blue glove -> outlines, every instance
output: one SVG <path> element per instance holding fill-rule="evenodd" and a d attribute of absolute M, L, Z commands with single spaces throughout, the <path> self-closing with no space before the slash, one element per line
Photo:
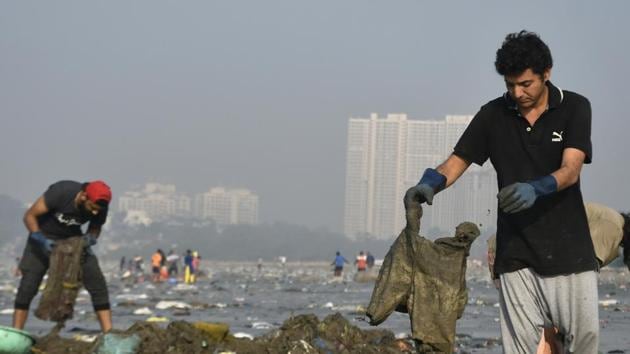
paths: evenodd
<path fill-rule="evenodd" d="M 97 238 L 92 234 L 88 233 L 83 235 L 84 243 L 85 247 L 89 247 L 94 245 L 97 244 Z"/>
<path fill-rule="evenodd" d="M 518 182 L 502 188 L 497 196 L 499 201 L 499 207 L 506 213 L 511 214 L 519 212 L 529 208 L 534 204 L 537 198 L 543 196 L 551 194 L 557 191 L 557 182 L 552 175 L 548 175 L 539 179 L 525 183 Z"/>
<path fill-rule="evenodd" d="M 447 181 L 446 177 L 434 169 L 428 167 L 425 171 L 421 179 L 417 185 L 408 189 L 403 200 L 406 208 L 410 206 L 414 202 L 424 203 L 425 201 L 428 205 L 432 205 L 432 201 L 435 194 L 444 189 Z"/>
<path fill-rule="evenodd" d="M 83 235 L 84 245 L 84 251 L 89 255 L 94 256 L 94 253 L 91 247 L 92 246 L 96 244 L 97 244 L 97 238 L 93 235 L 89 233 Z"/>
<path fill-rule="evenodd" d="M 38 231 L 36 232 L 32 232 L 29 236 L 46 254 L 50 254 L 50 253 L 55 245 L 54 241 L 47 238 L 45 236 L 42 232 Z"/>

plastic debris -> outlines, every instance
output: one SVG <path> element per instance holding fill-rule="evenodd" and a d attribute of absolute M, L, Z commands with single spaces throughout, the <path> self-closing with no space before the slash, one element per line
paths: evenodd
<path fill-rule="evenodd" d="M 155 306 L 156 309 L 158 309 L 162 310 L 171 308 L 182 309 L 188 309 L 192 308 L 192 306 L 186 303 L 178 301 L 159 301 Z"/>
<path fill-rule="evenodd" d="M 160 322 L 168 322 L 169 320 L 168 318 L 164 317 L 157 316 L 153 316 L 146 319 L 146 322 L 155 322 L 153 323 Z"/>
<path fill-rule="evenodd" d="M 140 343 L 140 339 L 137 335 L 125 336 L 116 334 L 108 333 L 102 337 L 99 343 L 95 352 L 97 354 L 131 354 L 135 353 Z"/>
<path fill-rule="evenodd" d="M 607 299 L 605 300 L 601 300 L 599 301 L 599 305 L 604 306 L 610 306 L 619 304 L 619 301 L 615 299 Z"/>
<path fill-rule="evenodd" d="M 120 295 L 116 295 L 116 299 L 123 300 L 131 301 L 136 300 L 143 300 L 148 299 L 148 295 L 146 294 L 118 294 Z"/>
<path fill-rule="evenodd" d="M 10 309 L 6 309 L 0 310 L 0 315 L 13 315 L 14 311 L 14 309 L 12 308 L 8 308 Z"/>
<path fill-rule="evenodd" d="M 255 337 L 250 334 L 242 332 L 238 332 L 233 334 L 233 337 L 241 339 L 246 339 L 253 340 L 254 338 Z"/>
<path fill-rule="evenodd" d="M 207 334 L 210 338 L 216 341 L 220 341 L 224 339 L 228 335 L 229 331 L 229 325 L 222 323 L 197 322 L 196 322 L 192 324 L 196 328 Z"/>
<path fill-rule="evenodd" d="M 77 334 L 72 337 L 72 338 L 79 341 L 84 342 L 90 343 L 94 342 L 97 338 L 97 336 L 96 335 L 78 334 Z"/>
<path fill-rule="evenodd" d="M 136 315 L 151 315 L 154 313 L 147 307 L 144 307 L 137 309 L 133 311 L 133 314 Z"/>

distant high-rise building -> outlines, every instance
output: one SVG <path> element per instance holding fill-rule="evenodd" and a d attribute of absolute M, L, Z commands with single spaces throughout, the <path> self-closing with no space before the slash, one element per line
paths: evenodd
<path fill-rule="evenodd" d="M 122 212 L 142 212 L 153 221 L 160 220 L 174 216 L 190 216 L 192 211 L 191 208 L 191 198 L 185 195 L 177 193 L 175 185 L 170 184 L 146 183 L 143 189 L 134 191 L 128 191 L 118 198 L 118 210 Z"/>
<path fill-rule="evenodd" d="M 211 188 L 208 192 L 197 195 L 195 199 L 195 217 L 202 219 L 212 219 L 219 225 L 242 224 L 258 224 L 258 196 L 246 189 L 237 189 Z"/>
<path fill-rule="evenodd" d="M 417 183 L 425 168 L 435 167 L 446 159 L 473 116 L 448 116 L 443 120 L 408 120 L 406 114 L 389 114 L 384 118 L 379 118 L 377 114 L 371 114 L 370 118 L 350 118 L 348 125 L 344 230 L 347 235 L 354 238 L 365 236 L 388 238 L 398 234 L 405 224 L 402 198 L 407 189 Z M 496 175 L 489 163 L 481 167 L 472 165 L 454 186 L 436 196 L 434 206 L 425 207 L 422 222 L 422 229 L 438 228 L 442 230 L 452 230 L 459 222 L 467 220 L 483 224 L 496 220 Z"/>

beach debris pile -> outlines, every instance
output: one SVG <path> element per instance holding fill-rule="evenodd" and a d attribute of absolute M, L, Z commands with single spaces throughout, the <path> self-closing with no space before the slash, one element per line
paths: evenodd
<path fill-rule="evenodd" d="M 291 353 L 299 354 L 320 353 L 392 353 L 411 352 L 415 351 L 413 340 L 406 338 L 397 339 L 390 330 L 363 330 L 353 325 L 339 313 L 334 313 L 320 321 L 314 314 L 299 315 L 288 319 L 278 328 L 258 337 L 251 339 L 244 337 L 239 338 L 229 333 L 229 327 L 224 324 L 215 323 L 176 321 L 170 323 L 164 328 L 155 323 L 137 322 L 125 331 L 112 331 L 113 335 L 126 345 L 133 342 L 135 346 L 134 351 L 138 353 L 172 353 L 176 354 L 203 353 Z M 86 342 L 79 340 L 59 337 L 57 333 L 52 333 L 39 339 L 32 350 L 36 353 L 58 354 L 65 353 L 100 353 L 107 336 L 99 335 L 94 342 Z"/>

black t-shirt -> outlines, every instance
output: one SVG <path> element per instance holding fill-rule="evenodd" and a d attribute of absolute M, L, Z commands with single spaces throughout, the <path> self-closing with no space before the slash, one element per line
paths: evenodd
<path fill-rule="evenodd" d="M 481 165 L 489 158 L 497 173 L 499 189 L 516 182 L 527 182 L 550 174 L 560 168 L 564 149 L 577 148 L 586 154 L 585 163 L 591 163 L 592 151 L 590 136 L 591 126 L 591 105 L 585 97 L 569 91 L 563 91 L 549 83 L 548 110 L 531 126 L 520 114 L 516 104 L 507 93 L 483 106 L 473 119 L 454 148 L 454 154 L 468 161 Z M 499 274 L 529 267 L 542 275 L 558 275 L 598 269 L 581 194 L 579 180 L 576 184 L 556 193 L 538 198 L 532 207 L 516 214 L 504 214 L 498 207 L 497 236 L 497 248 L 494 273 Z"/>
<path fill-rule="evenodd" d="M 97 215 L 90 214 L 87 210 L 83 210 L 75 205 L 75 199 L 82 187 L 82 183 L 71 181 L 60 181 L 51 185 L 43 195 L 44 200 L 49 212 L 38 217 L 38 223 L 40 228 L 45 235 L 52 239 L 62 239 L 70 237 L 82 235 L 81 225 L 90 222 L 90 226 L 100 226 L 105 223 L 107 215 L 107 208 L 102 209 Z"/>

